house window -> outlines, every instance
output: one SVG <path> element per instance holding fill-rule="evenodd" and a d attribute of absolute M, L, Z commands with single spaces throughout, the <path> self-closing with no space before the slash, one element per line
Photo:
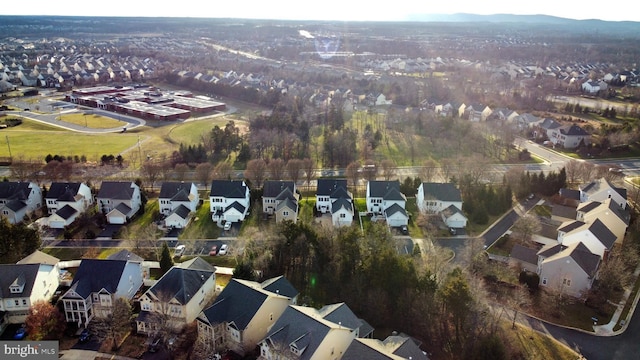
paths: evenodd
<path fill-rule="evenodd" d="M 14 302 L 15 306 L 19 306 L 19 300 L 15 299 L 17 300 L 14 300 Z"/>
<path fill-rule="evenodd" d="M 27 300 L 25 299 L 22 300 L 22 305 L 26 306 L 27 304 Z"/>
<path fill-rule="evenodd" d="M 567 278 L 563 279 L 563 285 L 567 285 L 565 286 L 569 287 L 571 286 L 571 280 L 569 279 L 565 279 Z"/>
<path fill-rule="evenodd" d="M 288 215 L 289 217 L 289 212 L 287 211 L 283 211 L 283 216 L 287 217 Z"/>
<path fill-rule="evenodd" d="M 548 279 L 546 277 L 542 279 L 542 285 L 547 285 L 547 283 Z"/>
<path fill-rule="evenodd" d="M 346 218 L 346 214 L 342 213 L 338 216 L 343 219 Z"/>

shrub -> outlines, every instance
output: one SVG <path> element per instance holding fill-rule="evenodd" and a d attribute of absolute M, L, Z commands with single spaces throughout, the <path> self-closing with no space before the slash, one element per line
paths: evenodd
<path fill-rule="evenodd" d="M 537 290 L 539 286 L 539 283 L 540 279 L 538 274 L 524 270 L 520 273 L 519 278 L 519 282 L 527 285 L 530 290 Z"/>

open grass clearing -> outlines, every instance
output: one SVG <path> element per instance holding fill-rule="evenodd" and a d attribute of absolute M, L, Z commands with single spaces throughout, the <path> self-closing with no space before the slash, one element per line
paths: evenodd
<path fill-rule="evenodd" d="M 203 205 L 197 210 L 192 220 L 179 236 L 179 240 L 188 239 L 215 239 L 219 237 L 220 233 L 220 228 L 212 221 L 210 210 L 210 202 L 205 201 Z"/>
<path fill-rule="evenodd" d="M 78 125 L 94 129 L 108 129 L 115 128 L 124 127 L 127 123 L 107 117 L 95 114 L 78 112 L 69 113 L 62 114 L 57 118 L 62 122 L 64 122 Z"/>
<path fill-rule="evenodd" d="M 529 328 L 516 324 L 516 329 L 511 329 L 511 322 L 503 322 L 501 328 L 503 337 L 513 350 L 520 352 L 521 358 L 532 360 L 544 360 L 548 359 L 563 360 L 574 360 L 579 358 L 577 353 L 561 343 L 549 336 L 544 335 Z"/>

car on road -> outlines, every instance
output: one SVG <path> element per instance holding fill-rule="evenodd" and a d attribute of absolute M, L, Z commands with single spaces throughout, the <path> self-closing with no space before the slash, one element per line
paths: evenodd
<path fill-rule="evenodd" d="M 218 252 L 218 255 L 226 255 L 228 252 L 228 244 L 223 244 L 220 248 Z"/>
<path fill-rule="evenodd" d="M 406 225 L 402 225 L 400 229 L 401 233 L 404 235 L 408 235 L 409 231 L 408 233 L 408 227 Z"/>
<path fill-rule="evenodd" d="M 26 329 L 24 326 L 19 328 L 18 329 L 14 335 L 13 338 L 15 340 L 23 340 L 26 336 L 27 334 Z"/>
<path fill-rule="evenodd" d="M 87 328 L 83 329 L 79 337 L 79 342 L 83 343 L 88 342 L 91 338 L 91 334 Z"/>
<path fill-rule="evenodd" d="M 232 222 L 228 221 L 224 224 L 223 228 L 225 231 L 229 231 L 230 230 L 232 226 Z"/>
<path fill-rule="evenodd" d="M 210 253 L 209 251 L 209 256 L 216 256 L 218 252 L 218 250 L 217 245 L 213 245 L 211 248 Z"/>
<path fill-rule="evenodd" d="M 176 257 L 180 257 L 185 254 L 184 253 L 186 249 L 186 246 L 184 245 L 179 245 L 175 247 L 174 256 Z"/>

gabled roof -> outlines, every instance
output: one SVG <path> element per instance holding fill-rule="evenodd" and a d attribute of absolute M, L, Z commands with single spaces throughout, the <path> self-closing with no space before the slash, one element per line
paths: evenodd
<path fill-rule="evenodd" d="M 268 279 L 261 283 L 262 288 L 273 293 L 285 296 L 291 298 L 295 298 L 299 293 L 297 289 L 283 276 L 279 276 L 269 279 Z"/>
<path fill-rule="evenodd" d="M 177 267 L 194 270 L 198 270 L 215 272 L 216 268 L 200 257 L 198 256 L 191 259 L 175 265 Z"/>
<path fill-rule="evenodd" d="M 296 199 L 293 193 L 289 188 L 286 188 L 282 190 L 275 199 L 277 201 L 290 200 L 295 201 Z"/>
<path fill-rule="evenodd" d="M 388 348 L 378 339 L 372 339 L 364 338 L 366 339 L 356 338 L 351 343 L 343 355 L 342 360 L 360 360 L 364 359 L 371 360 L 406 360 L 405 358 L 392 353 L 392 349 Z"/>
<path fill-rule="evenodd" d="M 137 186 L 134 182 L 103 181 L 101 185 L 98 193 L 96 197 L 105 199 L 126 200 L 131 200 L 133 197 L 135 189 Z"/>
<path fill-rule="evenodd" d="M 293 181 L 281 181 L 269 180 L 265 182 L 263 188 L 263 197 L 274 198 L 282 193 L 283 189 L 289 189 L 292 194 L 295 190 L 295 185 Z"/>
<path fill-rule="evenodd" d="M 75 183 L 65 182 L 63 183 L 57 182 L 52 183 L 45 197 L 47 199 L 53 199 L 57 200 L 61 198 L 64 199 L 68 198 L 68 194 L 75 196 L 78 192 L 82 184 L 83 183 Z"/>
<path fill-rule="evenodd" d="M 567 136 L 589 136 L 590 134 L 586 131 L 577 125 L 573 124 L 571 125 L 564 126 L 559 128 L 560 133 Z"/>
<path fill-rule="evenodd" d="M 422 184 L 425 199 L 429 199 L 433 198 L 441 201 L 456 202 L 462 202 L 461 194 L 460 190 L 452 183 L 428 183 L 426 182 Z"/>
<path fill-rule="evenodd" d="M 338 189 L 347 189 L 347 179 L 321 178 L 317 179 L 317 188 L 316 195 L 321 196 L 328 196 L 334 193 Z"/>
<path fill-rule="evenodd" d="M 175 208 L 168 216 L 175 214 L 181 218 L 183 219 L 187 219 L 190 212 L 190 209 L 185 206 L 181 204 L 181 205 Z"/>
<path fill-rule="evenodd" d="M 558 230 L 563 232 L 568 233 L 578 228 L 582 227 L 585 223 L 581 221 L 575 220 L 571 220 L 573 221 L 569 221 L 562 223 Z"/>
<path fill-rule="evenodd" d="M 406 210 L 396 203 L 393 204 L 386 209 L 384 210 L 386 218 L 394 215 L 397 213 L 399 213 L 406 217 L 408 217 Z"/>
<path fill-rule="evenodd" d="M 456 206 L 452 204 L 443 210 L 442 211 L 442 215 L 447 219 L 456 214 L 459 214 L 466 218 L 460 209 Z"/>
<path fill-rule="evenodd" d="M 616 235 L 599 219 L 597 219 L 590 224 L 589 229 L 599 240 L 606 248 L 610 250 L 613 246 L 616 240 Z"/>
<path fill-rule="evenodd" d="M 0 183 L 0 199 L 13 200 L 27 200 L 31 190 L 30 191 L 31 182 L 10 182 L 4 181 Z"/>
<path fill-rule="evenodd" d="M 368 182 L 368 186 L 369 192 L 366 196 L 378 198 L 382 198 L 386 200 L 406 200 L 406 198 L 400 191 L 400 184 L 398 180 L 392 181 L 379 181 L 373 180 Z"/>
<path fill-rule="evenodd" d="M 80 264 L 74 277 L 70 289 L 74 291 L 85 299 L 92 293 L 104 289 L 112 294 L 116 293 L 118 285 L 120 281 L 127 262 L 122 260 L 85 259 L 82 259 Z"/>
<path fill-rule="evenodd" d="M 7 202 L 4 206 L 14 212 L 14 213 L 17 212 L 22 209 L 27 207 L 27 205 L 24 201 L 20 200 L 14 200 Z"/>
<path fill-rule="evenodd" d="M 114 210 L 116 210 L 119 212 L 124 215 L 128 215 L 131 212 L 132 208 L 128 206 L 128 205 L 124 203 L 119 203 Z"/>
<path fill-rule="evenodd" d="M 278 204 L 276 208 L 276 211 L 280 211 L 282 209 L 287 208 L 291 210 L 296 213 L 297 213 L 298 209 L 298 205 L 296 200 L 291 200 L 290 198 L 286 198 Z"/>
<path fill-rule="evenodd" d="M 17 264 L 39 264 L 56 265 L 60 260 L 55 257 L 45 253 L 39 250 L 37 250 L 17 262 Z"/>
<path fill-rule="evenodd" d="M 126 249 L 122 249 L 122 250 L 112 254 L 107 257 L 108 260 L 119 260 L 137 262 L 141 262 L 145 260 L 141 257 L 130 251 Z"/>
<path fill-rule="evenodd" d="M 75 214 L 77 213 L 77 210 L 69 205 L 65 205 L 65 206 L 57 210 L 55 214 L 61 218 L 66 220 L 70 218 Z"/>
<path fill-rule="evenodd" d="M 187 202 L 191 200 L 189 196 L 193 185 L 193 183 L 189 182 L 164 182 L 161 187 L 159 198 L 162 199 L 169 199 L 173 201 L 183 201 Z"/>
<path fill-rule="evenodd" d="M 580 191 L 578 190 L 563 188 L 561 190 L 560 188 L 559 194 L 563 197 L 570 199 L 576 200 L 580 200 Z"/>
<path fill-rule="evenodd" d="M 408 336 L 404 335 L 393 335 L 386 338 L 383 342 L 385 346 L 392 347 L 396 347 L 392 354 L 398 355 L 406 359 L 419 360 L 428 360 L 427 356 L 420 350 L 419 345 L 414 339 Z"/>
<path fill-rule="evenodd" d="M 511 258 L 525 262 L 531 264 L 537 264 L 538 260 L 537 254 L 538 250 L 525 247 L 519 244 L 515 244 L 512 249 L 510 255 Z"/>
<path fill-rule="evenodd" d="M 0 264 L 0 298 L 30 297 L 40 266 L 39 264 Z M 16 282 L 17 279 L 20 285 L 24 285 L 23 289 L 21 293 L 11 293 L 10 286 Z"/>
<path fill-rule="evenodd" d="M 282 295 L 263 289 L 262 285 L 256 282 L 237 279 L 231 279 L 231 280 L 209 308 L 204 310 L 204 314 L 210 324 L 233 323 L 238 330 L 244 330 L 256 314 L 260 308 L 269 297 L 277 296 L 286 297 L 283 293 Z"/>
<path fill-rule="evenodd" d="M 185 268 L 174 266 L 157 281 L 148 291 L 152 293 L 157 297 L 163 300 L 169 300 L 175 298 L 181 305 L 186 305 L 195 294 L 201 289 L 204 284 L 214 273 L 214 271 L 208 271 Z"/>
<path fill-rule="evenodd" d="M 333 199 L 340 199 L 340 198 L 352 200 L 352 194 L 347 191 L 346 187 L 344 188 L 338 188 L 330 194 L 330 198 Z"/>
<path fill-rule="evenodd" d="M 224 211 L 225 213 L 231 209 L 234 209 L 243 214 L 245 213 L 246 207 L 241 204 L 237 201 L 234 201 L 234 202 L 225 208 Z"/>
<path fill-rule="evenodd" d="M 561 127 L 562 125 L 553 119 L 549 118 L 545 118 L 539 125 L 540 127 L 545 129 L 548 130 L 555 129 Z"/>
<path fill-rule="evenodd" d="M 547 262 L 557 260 L 566 257 L 572 258 L 588 276 L 594 276 L 598 268 L 600 261 L 600 256 L 592 253 L 589 250 L 582 242 L 577 242 L 567 247 L 560 245 L 556 245 L 551 249 L 547 251 L 547 257 L 542 262 Z"/>
<path fill-rule="evenodd" d="M 586 201 L 588 202 L 580 203 L 578 206 L 576 210 L 582 212 L 587 213 L 599 207 L 603 203 L 596 201 Z"/>
<path fill-rule="evenodd" d="M 567 219 L 575 219 L 577 215 L 576 210 L 576 208 L 568 206 L 558 205 L 560 204 L 554 204 L 552 207 L 552 216 L 555 216 Z"/>
<path fill-rule="evenodd" d="M 359 329 L 359 337 L 365 337 L 369 335 L 373 332 L 373 328 L 365 321 L 357 317 L 349 307 L 344 303 L 336 303 L 338 304 L 326 305 L 318 311 L 323 318 L 332 322 L 351 329 Z"/>
<path fill-rule="evenodd" d="M 353 213 L 353 203 L 345 198 L 338 198 L 337 200 L 332 203 L 331 209 L 331 213 L 335 213 L 341 209 L 342 208 L 344 208 L 349 211 Z M 398 204 L 393 204 L 396 205 Z"/>
<path fill-rule="evenodd" d="M 588 184 L 585 185 L 580 188 L 581 192 L 588 194 L 593 194 L 607 189 L 611 189 L 617 192 L 621 196 L 625 199 L 627 199 L 627 190 L 624 188 L 620 188 L 616 187 L 612 184 L 605 178 L 594 180 Z"/>
<path fill-rule="evenodd" d="M 211 185 L 210 194 L 211 197 L 238 198 L 245 199 L 247 187 L 243 180 L 213 180 Z"/>

